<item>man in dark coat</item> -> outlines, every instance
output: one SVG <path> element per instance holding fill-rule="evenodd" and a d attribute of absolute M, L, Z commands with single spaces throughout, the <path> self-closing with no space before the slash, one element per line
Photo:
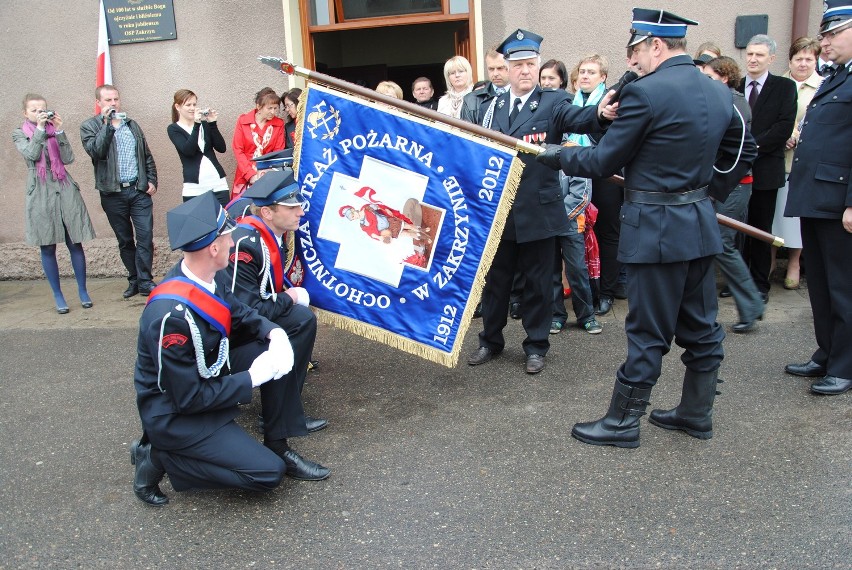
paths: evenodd
<path fill-rule="evenodd" d="M 484 103 L 488 103 L 495 97 L 501 95 L 509 88 L 508 67 L 503 55 L 494 48 L 490 48 L 486 54 L 485 62 L 489 80 L 485 86 L 465 95 L 460 116 L 462 120 L 477 124 L 482 124 L 483 118 L 480 113 Z"/>
<path fill-rule="evenodd" d="M 747 224 L 771 233 L 775 213 L 777 192 L 785 183 L 785 146 L 793 131 L 797 107 L 797 91 L 795 82 L 787 78 L 773 75 L 767 70 L 775 59 L 776 42 L 769 37 L 761 34 L 751 38 L 746 50 L 747 74 L 741 81 L 738 90 L 744 94 L 752 110 L 751 132 L 758 147 L 758 155 L 752 167 L 753 181 L 747 216 Z M 767 302 L 770 285 L 771 245 L 755 238 L 747 237 L 743 257 L 765 302 Z"/>
<path fill-rule="evenodd" d="M 240 219 L 239 224 L 232 237 L 235 245 L 230 254 L 226 273 L 231 289 L 238 299 L 285 330 L 293 348 L 295 360 L 294 369 L 281 380 L 286 385 L 288 410 L 264 410 L 264 422 L 271 414 L 284 413 L 285 430 L 281 437 L 294 437 L 321 430 L 327 426 L 328 420 L 306 416 L 301 403 L 301 396 L 317 331 L 316 319 L 309 307 L 310 296 L 304 288 L 293 285 L 287 273 L 288 252 L 284 240 L 285 232 L 295 232 L 304 213 L 303 207 L 307 202 L 299 191 L 291 169 L 287 168 L 280 171 L 270 171 L 242 195 L 253 201 L 252 213 Z"/>
<path fill-rule="evenodd" d="M 128 273 L 128 288 L 122 293 L 125 299 L 139 294 L 148 296 L 155 286 L 152 273 L 153 257 L 153 197 L 157 190 L 157 170 L 144 134 L 138 124 L 121 111 L 121 102 L 118 90 L 113 85 L 103 84 L 96 89 L 96 103 L 101 113 L 84 121 L 80 127 L 82 143 L 94 166 L 95 186 L 100 194 L 101 204 L 118 241 L 120 257 Z"/>
<path fill-rule="evenodd" d="M 702 75 L 686 52 L 686 27 L 697 23 L 662 10 L 634 9 L 630 43 L 631 64 L 643 76 L 623 88 L 617 118 L 597 147 L 551 147 L 537 159 L 570 175 L 594 178 L 609 175 L 624 166 L 625 189 L 618 259 L 627 265 L 627 291 L 630 302 L 625 325 L 628 341 L 627 359 L 619 369 L 608 414 L 598 421 L 574 425 L 572 436 L 588 444 L 633 447 L 639 446 L 639 417 L 645 413 L 651 391 L 661 373 L 662 357 L 669 351 L 673 337 L 685 351 L 681 359 L 686 366 L 681 404 L 673 410 L 651 412 L 651 422 L 667 429 L 679 429 L 703 440 L 712 436 L 712 408 L 716 390 L 717 372 L 722 360 L 724 332 L 716 321 L 717 307 L 713 269 L 714 256 L 723 250 L 711 196 L 724 200 L 754 160 L 756 146 L 733 109 L 731 92 L 722 84 Z M 713 172 L 717 161 L 723 174 Z"/>
<path fill-rule="evenodd" d="M 526 357 L 525 371 L 532 375 L 544 369 L 553 307 L 552 275 L 557 237 L 569 229 L 569 221 L 564 210 L 558 173 L 538 163 L 528 154 L 520 157 L 525 163 L 525 168 L 496 253 L 487 276 L 482 298 L 483 330 L 479 336 L 480 347 L 468 360 L 468 365 L 479 365 L 489 361 L 504 349 L 503 329 L 507 322 L 507 311 L 512 283 L 516 268 L 525 276 L 522 304 L 522 323 L 527 334 L 523 346 Z M 480 115 L 492 129 L 534 143 L 559 143 L 564 132 L 592 132 L 604 130 L 597 114 L 607 105 L 608 97 L 598 107 L 573 107 L 565 91 L 543 90 L 538 86 L 541 36 L 519 29 L 512 33 L 498 48 L 509 65 L 510 90 L 482 105 Z"/>
<path fill-rule="evenodd" d="M 852 267 L 848 257 L 852 247 L 852 126 L 852 7 L 847 0 L 829 0 L 820 27 L 820 41 L 824 56 L 836 64 L 810 102 L 795 154 L 785 215 L 801 217 L 803 245 L 808 265 L 808 291 L 812 308 L 817 349 L 809 361 L 803 364 L 789 364 L 785 370 L 793 375 L 817 378 L 810 387 L 813 393 L 831 395 L 842 394 L 852 388 Z"/>
<path fill-rule="evenodd" d="M 280 379 L 293 368 L 294 353 L 286 332 L 241 302 L 231 293 L 222 269 L 227 266 L 234 226 L 212 193 L 205 193 L 171 210 L 167 217 L 171 247 L 184 250 L 184 259 L 166 274 L 166 279 L 153 290 L 140 319 L 137 360 L 134 381 L 144 436 L 131 445 L 131 462 L 135 465 L 134 492 L 141 501 L 153 506 L 164 506 L 168 501 L 158 484 L 167 472 L 174 490 L 232 488 L 267 491 L 277 486 L 285 473 L 299 479 L 321 480 L 328 476 L 327 469 L 296 454 L 282 437 L 284 418 L 279 414 L 269 419 L 263 446 L 234 422 L 240 404 L 251 402 L 253 388 L 260 385 L 264 408 L 287 409 L 287 394 Z"/>

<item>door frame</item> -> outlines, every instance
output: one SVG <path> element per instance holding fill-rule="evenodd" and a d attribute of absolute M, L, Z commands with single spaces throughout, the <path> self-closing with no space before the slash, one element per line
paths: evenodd
<path fill-rule="evenodd" d="M 310 26 L 307 19 L 309 0 L 281 0 L 285 27 L 285 49 L 287 62 L 310 69 L 315 67 L 312 33 L 352 29 L 359 29 L 427 23 L 458 21 L 468 21 L 471 54 L 469 58 L 475 78 L 482 79 L 484 74 L 479 61 L 483 53 L 481 6 L 482 0 L 468 0 L 468 13 L 463 15 L 418 15 L 372 18 L 342 23 L 319 26 Z M 290 84 L 294 87 L 304 87 L 306 82 L 302 77 L 290 76 Z M 448 6 L 449 0 L 442 0 L 444 7 Z"/>

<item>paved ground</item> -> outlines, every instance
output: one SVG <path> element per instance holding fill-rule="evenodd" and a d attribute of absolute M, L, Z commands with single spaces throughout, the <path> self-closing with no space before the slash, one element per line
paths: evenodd
<path fill-rule="evenodd" d="M 91 284 L 96 307 L 60 316 L 53 311 L 46 284 L 33 282 L 1 282 L 0 292 L 0 568 L 497 568 L 850 568 L 852 516 L 852 393 L 837 397 L 812 397 L 805 381 L 782 373 L 785 361 L 806 359 L 814 346 L 806 291 L 774 291 L 766 319 L 755 334 L 728 336 L 713 440 L 703 442 L 642 423 L 642 447 L 632 451 L 583 445 L 568 436 L 573 422 L 600 418 L 608 402 L 615 370 L 624 355 L 623 300 L 604 321 L 604 333 L 594 338 L 573 327 L 554 338 L 546 372 L 531 378 L 521 371 L 520 324 L 509 324 L 510 347 L 498 361 L 479 367 L 444 368 L 323 325 L 315 351 L 322 369 L 310 374 L 304 397 L 309 412 L 331 419 L 329 429 L 294 442 L 300 452 L 333 468 L 332 478 L 319 484 L 288 481 L 269 495 L 232 492 L 177 493 L 164 484 L 172 504 L 158 511 L 140 504 L 132 494 L 128 446 L 140 431 L 131 380 L 135 354 L 135 329 L 143 298 L 121 301 L 122 280 L 102 280 Z M 651 405 L 669 408 L 677 403 L 682 369 L 676 348 L 668 357 Z M 719 321 L 729 324 L 735 319 L 731 301 L 723 303 Z M 240 420 L 250 427 L 260 407 L 255 399 Z M 465 342 L 465 352 L 476 347 L 476 323 Z"/>

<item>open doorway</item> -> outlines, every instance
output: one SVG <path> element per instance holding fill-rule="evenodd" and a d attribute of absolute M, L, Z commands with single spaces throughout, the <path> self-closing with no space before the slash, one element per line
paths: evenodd
<path fill-rule="evenodd" d="M 445 92 L 446 86 L 443 74 L 444 61 L 456 54 L 456 40 L 461 27 L 466 28 L 468 24 L 460 25 L 458 21 L 437 23 L 336 31 L 313 34 L 315 63 L 317 71 L 372 89 L 381 81 L 389 80 L 401 85 L 406 100 L 413 101 L 411 90 L 412 81 L 421 76 L 429 77 L 435 89 L 436 98 Z"/>
<path fill-rule="evenodd" d="M 406 100 L 413 101 L 411 86 L 416 77 L 425 76 L 432 81 L 436 99 L 446 92 L 446 84 L 442 73 L 445 61 L 455 55 L 464 55 L 472 64 L 474 79 L 477 75 L 477 60 L 474 23 L 478 0 L 332 0 L 298 0 L 298 12 L 290 12 L 301 24 L 297 33 L 301 38 L 300 52 L 306 67 L 372 89 L 381 81 L 390 80 L 400 85 Z"/>

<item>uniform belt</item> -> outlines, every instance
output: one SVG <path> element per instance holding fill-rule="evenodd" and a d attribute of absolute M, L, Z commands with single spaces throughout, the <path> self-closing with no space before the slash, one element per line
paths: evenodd
<path fill-rule="evenodd" d="M 679 205 L 697 202 L 706 199 L 709 194 L 709 188 L 707 186 L 693 190 L 681 192 L 651 192 L 629 189 L 625 189 L 624 194 L 624 200 L 628 202 L 644 204 L 667 205 Z"/>
<path fill-rule="evenodd" d="M 120 187 L 124 189 L 124 188 L 128 188 L 132 186 L 136 186 L 138 179 L 134 179 L 134 180 L 126 182 L 120 182 Z"/>

